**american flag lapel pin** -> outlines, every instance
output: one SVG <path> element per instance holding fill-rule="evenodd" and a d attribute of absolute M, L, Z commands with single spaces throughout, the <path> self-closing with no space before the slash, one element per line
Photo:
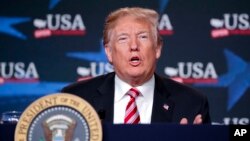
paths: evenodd
<path fill-rule="evenodd" d="M 163 107 L 165 110 L 169 110 L 169 105 L 168 104 L 164 104 Z"/>

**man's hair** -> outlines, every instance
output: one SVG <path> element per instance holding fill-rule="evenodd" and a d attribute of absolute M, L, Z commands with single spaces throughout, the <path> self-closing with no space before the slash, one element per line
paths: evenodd
<path fill-rule="evenodd" d="M 124 7 L 126 8 L 121 8 L 110 13 L 107 17 L 104 25 L 103 36 L 103 44 L 106 45 L 110 40 L 110 34 L 112 31 L 112 30 L 116 25 L 118 19 L 125 16 L 131 16 L 136 18 L 136 19 L 148 22 L 151 26 L 151 29 L 154 35 L 153 35 L 157 42 L 157 45 L 162 45 L 162 40 L 160 35 L 158 31 L 158 25 L 159 15 L 155 10 L 144 8 L 137 7 L 133 7 L 129 8 L 130 7 Z"/>

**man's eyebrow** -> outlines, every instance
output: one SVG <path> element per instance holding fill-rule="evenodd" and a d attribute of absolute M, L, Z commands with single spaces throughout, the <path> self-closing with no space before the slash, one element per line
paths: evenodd
<path fill-rule="evenodd" d="M 149 31 L 141 31 L 137 33 L 137 35 L 147 33 L 145 34 L 149 34 Z"/>
<path fill-rule="evenodd" d="M 128 35 L 128 33 L 121 32 L 123 33 L 118 33 L 117 36 L 121 36 Z"/>
<path fill-rule="evenodd" d="M 124 32 L 120 32 L 122 33 L 119 33 L 115 36 L 119 37 L 120 36 L 126 36 L 130 34 Z M 138 31 L 140 32 L 136 33 L 136 35 L 142 34 L 146 33 L 144 34 L 149 34 L 151 32 L 147 31 Z"/>

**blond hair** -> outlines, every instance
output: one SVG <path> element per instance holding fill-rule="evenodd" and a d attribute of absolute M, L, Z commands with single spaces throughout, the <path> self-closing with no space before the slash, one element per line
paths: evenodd
<path fill-rule="evenodd" d="M 146 21 L 147 22 L 151 25 L 151 29 L 154 35 L 155 40 L 157 44 L 161 46 L 162 44 L 162 40 L 160 35 L 158 31 L 158 25 L 159 15 L 155 10 L 144 8 L 137 7 L 133 7 L 131 8 L 127 7 L 125 8 L 121 8 L 110 13 L 107 17 L 105 21 L 103 33 L 103 41 L 104 47 L 110 40 L 110 33 L 111 33 L 113 28 L 116 26 L 116 22 L 117 22 L 119 18 L 126 16 L 132 16 L 140 20 Z"/>

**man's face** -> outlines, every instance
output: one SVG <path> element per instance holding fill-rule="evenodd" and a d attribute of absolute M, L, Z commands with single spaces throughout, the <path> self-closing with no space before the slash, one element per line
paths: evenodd
<path fill-rule="evenodd" d="M 129 16 L 125 16 L 117 21 L 116 26 L 112 30 L 110 36 L 110 42 L 105 46 L 105 50 L 108 58 L 113 65 L 117 75 L 120 78 L 128 83 L 137 83 L 139 85 L 150 79 L 153 74 L 155 70 L 156 64 L 156 60 L 160 57 L 161 51 L 161 47 L 157 47 L 156 40 L 154 36 L 150 27 L 150 24 L 141 20 L 137 20 L 133 17 Z"/>

